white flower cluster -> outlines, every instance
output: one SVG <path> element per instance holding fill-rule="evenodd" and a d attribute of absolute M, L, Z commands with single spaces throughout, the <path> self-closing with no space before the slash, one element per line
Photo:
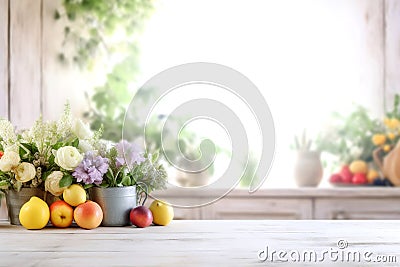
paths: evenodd
<path fill-rule="evenodd" d="M 0 137 L 1 141 L 0 142 L 3 147 L 4 150 L 11 150 L 17 152 L 18 150 L 18 146 L 17 137 L 15 133 L 13 125 L 9 121 L 4 119 L 0 119 Z"/>
<path fill-rule="evenodd" d="M 72 119 L 69 105 L 67 104 L 61 118 L 55 122 L 44 122 L 41 116 L 38 120 L 37 120 L 32 128 L 22 134 L 23 140 L 28 143 L 34 143 L 37 147 L 40 154 L 48 158 L 54 152 L 50 149 L 58 142 L 63 141 L 65 142 L 72 141 L 77 138 L 79 139 L 80 148 L 87 147 L 83 151 L 93 149 L 88 143 L 93 138 L 93 134 L 88 125 L 84 124 L 80 119 Z"/>
<path fill-rule="evenodd" d="M 11 122 L 4 120 L 0 120 L 0 151 L 3 150 L 0 159 L 0 171 L 4 173 L 0 180 L 3 187 L 12 187 L 17 190 L 24 186 L 36 187 L 47 181 L 45 187 L 55 195 L 59 193 L 58 183 L 60 179 L 60 172 L 71 172 L 79 165 L 83 158 L 83 154 L 87 151 L 91 151 L 99 138 L 101 134 L 101 130 L 94 133 L 91 131 L 89 125 L 85 124 L 79 119 L 73 119 L 70 110 L 69 104 L 66 104 L 62 117 L 57 121 L 44 122 L 41 116 L 29 130 L 23 131 L 17 135 Z M 54 171 L 49 174 L 47 173 L 59 167 L 61 171 Z"/>

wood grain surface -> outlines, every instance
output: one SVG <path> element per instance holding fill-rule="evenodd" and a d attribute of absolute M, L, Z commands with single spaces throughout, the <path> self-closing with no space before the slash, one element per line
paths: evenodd
<path fill-rule="evenodd" d="M 10 48 L 10 86 L 9 90 L 10 96 L 10 119 L 18 129 L 23 129 L 32 126 L 33 122 L 40 116 L 41 110 L 41 88 L 42 84 L 41 69 L 41 39 L 42 33 L 41 26 L 41 0 L 14 0 L 10 2 L 10 38 L 9 42 Z"/>
<path fill-rule="evenodd" d="M 259 260 L 266 256 L 262 252 L 268 248 L 269 255 L 274 251 L 296 251 L 302 256 L 308 251 L 314 251 L 317 256 L 317 262 L 301 256 L 300 262 L 296 262 L 296 266 L 365 266 L 399 266 L 400 231 L 397 221 L 232 221 L 194 221 L 174 221 L 167 227 L 153 226 L 143 229 L 133 227 L 111 228 L 102 227 L 92 230 L 85 230 L 78 228 L 59 229 L 47 228 L 42 230 L 30 231 L 18 226 L 0 225 L 0 266 L 287 266 L 292 261 L 289 255 L 280 257 L 288 262 L 279 262 L 276 253 L 272 262 L 271 254 L 265 261 Z M 352 262 L 353 258 L 344 257 L 342 262 L 339 258 L 325 256 L 321 262 L 323 251 L 338 251 L 338 255 L 357 252 L 361 254 L 360 261 Z M 381 262 L 385 256 L 386 260 L 397 261 L 394 263 L 377 263 L 378 258 Z M 339 244 L 348 244 L 341 249 Z M 363 257 L 366 252 L 369 257 Z"/>
<path fill-rule="evenodd" d="M 8 0 L 0 0 L 0 117 L 4 118 L 8 118 L 8 62 L 9 64 L 8 57 L 8 10 L 9 12 Z"/>

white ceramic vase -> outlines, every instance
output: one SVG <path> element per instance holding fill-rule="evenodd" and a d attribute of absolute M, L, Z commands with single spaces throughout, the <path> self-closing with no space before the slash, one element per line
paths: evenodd
<path fill-rule="evenodd" d="M 317 187 L 321 181 L 323 174 L 323 169 L 322 164 L 320 158 L 320 152 L 316 151 L 298 151 L 297 157 L 294 169 L 294 175 L 296 183 L 299 187 Z"/>

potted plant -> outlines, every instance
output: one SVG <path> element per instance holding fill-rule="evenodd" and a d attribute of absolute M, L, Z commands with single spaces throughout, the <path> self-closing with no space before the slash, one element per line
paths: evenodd
<path fill-rule="evenodd" d="M 138 202 L 140 202 L 143 192 L 146 196 L 142 205 L 150 191 L 165 188 L 167 175 L 163 167 L 158 161 L 158 154 L 149 154 L 142 152 L 136 144 L 124 140 L 116 144 L 106 141 L 100 142 L 96 145 L 95 150 L 87 151 L 82 161 L 74 171 L 72 175 L 78 183 L 83 183 L 85 188 L 88 189 L 90 199 L 96 202 L 101 206 L 104 215 L 102 223 L 103 226 L 124 226 L 130 224 L 129 213 L 132 208 L 136 207 Z"/>
<path fill-rule="evenodd" d="M 380 133 L 383 131 L 382 123 L 378 119 L 371 117 L 371 116 L 366 108 L 358 105 L 350 114 L 346 115 L 334 112 L 329 120 L 331 126 L 320 133 L 315 142 L 320 151 L 334 156 L 333 168 L 343 165 L 347 165 L 356 160 L 361 160 L 369 163 L 373 161 L 372 154 L 375 147 L 371 140 L 375 134 Z"/>
<path fill-rule="evenodd" d="M 6 193 L 7 205 L 11 224 L 20 224 L 18 217 L 20 207 L 33 196 L 37 196 L 50 202 L 56 197 L 62 194 L 63 187 L 59 183 L 62 178 L 71 176 L 73 169 L 79 164 L 82 159 L 80 143 L 90 142 L 94 142 L 94 135 L 84 125 L 80 120 L 73 120 L 70 111 L 69 105 L 67 104 L 62 117 L 58 121 L 44 122 L 41 117 L 36 121 L 31 129 L 16 133 L 12 124 L 7 120 L 0 120 L 0 189 Z M 47 195 L 46 191 L 52 193 Z"/>
<path fill-rule="evenodd" d="M 295 136 L 295 148 L 297 151 L 297 156 L 295 165 L 294 170 L 294 175 L 297 186 L 306 186 L 315 187 L 319 184 L 321 180 L 323 175 L 323 171 L 322 164 L 320 158 L 320 151 L 315 150 L 311 150 L 312 141 L 306 137 L 305 131 L 303 131 L 302 137 Z"/>

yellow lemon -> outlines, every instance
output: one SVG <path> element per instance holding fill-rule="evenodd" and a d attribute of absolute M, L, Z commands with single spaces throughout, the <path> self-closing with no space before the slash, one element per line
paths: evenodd
<path fill-rule="evenodd" d="M 375 170 L 374 169 L 370 169 L 368 172 L 367 177 L 368 183 L 373 183 L 374 179 L 375 179 L 379 177 L 379 173 Z"/>
<path fill-rule="evenodd" d="M 150 206 L 149 210 L 150 209 L 152 213 L 153 217 L 153 223 L 158 225 L 162 225 L 164 226 L 169 224 L 172 220 L 174 216 L 174 212 L 172 207 L 165 202 L 158 200 L 154 200 Z"/>
<path fill-rule="evenodd" d="M 387 134 L 387 135 L 390 140 L 394 140 L 396 136 L 395 133 L 391 132 Z"/>
<path fill-rule="evenodd" d="M 46 202 L 39 198 L 34 196 L 30 198 L 30 200 L 23 205 L 20 210 L 19 218 L 21 225 L 27 229 L 40 229 L 44 228 L 47 224 L 50 218 L 50 213 L 49 208 Z"/>
<path fill-rule="evenodd" d="M 391 146 L 387 144 L 383 146 L 383 148 L 384 152 L 389 152 L 391 150 Z"/>
<path fill-rule="evenodd" d="M 368 168 L 367 163 L 361 160 L 356 160 L 351 163 L 349 167 L 350 171 L 354 174 L 356 173 L 360 173 L 367 174 L 368 170 Z"/>
<path fill-rule="evenodd" d="M 374 136 L 373 134 L 372 140 L 373 144 L 377 146 L 383 145 L 386 141 L 386 136 L 383 134 L 375 134 Z"/>
<path fill-rule="evenodd" d="M 395 118 L 391 118 L 389 122 L 388 128 L 389 127 L 391 129 L 395 129 L 399 127 L 400 123 L 400 121 L 399 120 Z"/>
<path fill-rule="evenodd" d="M 385 126 L 389 127 L 390 123 L 390 119 L 386 117 L 385 116 L 384 121 Z"/>
<path fill-rule="evenodd" d="M 73 184 L 64 190 L 63 194 L 63 198 L 65 202 L 74 207 L 86 202 L 86 192 L 81 185 L 77 184 Z"/>

